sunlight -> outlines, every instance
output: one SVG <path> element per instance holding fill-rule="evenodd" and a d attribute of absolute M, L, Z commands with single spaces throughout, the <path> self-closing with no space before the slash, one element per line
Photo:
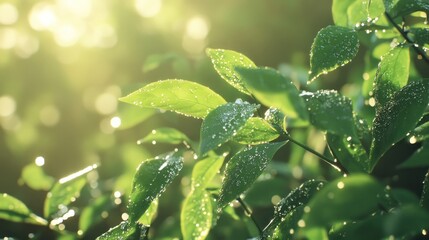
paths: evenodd
<path fill-rule="evenodd" d="M 149 18 L 154 17 L 160 12 L 162 5 L 162 4 L 161 0 L 136 0 L 135 3 L 135 5 L 136 9 L 141 16 L 145 18 Z"/>
<path fill-rule="evenodd" d="M 9 3 L 4 3 L 0 4 L 0 24 L 7 25 L 15 24 L 18 19 L 18 12 L 17 8 L 13 5 Z"/>

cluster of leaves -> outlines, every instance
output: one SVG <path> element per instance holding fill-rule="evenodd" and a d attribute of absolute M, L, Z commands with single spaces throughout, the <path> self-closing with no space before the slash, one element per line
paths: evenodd
<path fill-rule="evenodd" d="M 230 204 L 238 202 L 256 226 L 255 239 L 381 239 L 392 237 L 407 239 L 426 234 L 429 224 L 429 174 L 422 185 L 424 190 L 418 198 L 410 191 L 391 187 L 374 177 L 373 172 L 382 157 L 400 141 L 407 138 L 411 143 L 421 143 L 421 148 L 395 168 L 429 167 L 428 126 L 427 108 L 429 99 L 429 80 L 420 76 L 412 59 L 421 59 L 429 63 L 425 48 L 429 43 L 429 29 L 424 18 L 429 12 L 429 4 L 422 0 L 333 0 L 332 11 L 335 25 L 324 28 L 315 37 L 310 54 L 309 83 L 326 74 L 350 62 L 358 53 L 360 44 L 367 46 L 365 79 L 359 99 L 353 101 L 335 90 L 311 90 L 309 86 L 300 86 L 276 70 L 268 67 L 259 67 L 244 55 L 230 50 L 208 49 L 207 54 L 220 77 L 240 92 L 241 99 L 229 102 L 206 86 L 191 81 L 172 79 L 151 83 L 119 100 L 144 108 L 169 111 L 202 120 L 199 142 L 195 142 L 178 130 L 170 128 L 155 129 L 139 142 L 160 142 L 175 145 L 185 143 L 183 147 L 141 163 L 135 174 L 126 210 L 128 218 L 99 237 L 99 239 L 148 239 L 149 227 L 156 215 L 159 197 L 180 173 L 186 159 L 192 158 L 191 188 L 183 202 L 180 213 L 181 233 L 184 239 L 207 239 L 222 219 L 222 214 L 233 215 Z M 290 144 L 303 148 L 325 162 L 335 170 L 328 179 L 309 179 L 276 203 L 271 219 L 264 229 L 259 227 L 243 197 L 263 176 L 274 163 L 275 154 Z M 55 226 L 70 212 L 68 206 L 86 183 L 79 177 L 90 170 L 87 169 L 66 181 L 62 180 L 51 189 L 46 200 L 44 219 L 35 215 L 19 200 L 4 194 L 0 203 L 0 217 L 7 220 Z M 319 129 L 325 136 L 329 152 L 320 153 L 294 138 L 291 133 L 297 129 Z M 366 103 L 357 107 L 359 101 Z"/>

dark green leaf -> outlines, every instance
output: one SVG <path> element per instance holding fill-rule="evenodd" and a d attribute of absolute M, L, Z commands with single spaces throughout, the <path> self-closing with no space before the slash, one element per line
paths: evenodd
<path fill-rule="evenodd" d="M 425 46 L 423 45 L 429 44 L 429 29 L 427 28 L 411 28 L 409 33 L 410 37 L 414 42 L 415 43 L 420 46 Z"/>
<path fill-rule="evenodd" d="M 308 92 L 303 92 L 301 95 L 305 100 L 310 116 L 310 120 L 311 124 L 320 129 L 329 132 L 343 136 L 352 137 L 357 137 L 356 129 L 355 128 L 351 100 L 341 95 L 336 91 L 321 90 L 314 93 Z"/>
<path fill-rule="evenodd" d="M 259 144 L 268 142 L 273 140 L 279 137 L 279 133 L 266 121 L 264 119 L 257 117 L 251 117 L 246 123 L 237 133 L 232 139 L 232 140 L 242 144 Z"/>
<path fill-rule="evenodd" d="M 145 108 L 153 108 L 172 111 L 197 118 L 203 118 L 212 110 L 225 103 L 224 99 L 210 89 L 197 83 L 183 80 L 165 80 L 148 84 L 142 88 L 124 97 L 120 98 L 121 101 Z"/>
<path fill-rule="evenodd" d="M 83 209 L 80 215 L 79 222 L 79 230 L 80 230 L 84 233 L 86 233 L 91 227 L 100 222 L 103 220 L 102 213 L 104 212 L 108 212 L 115 207 L 112 198 L 109 196 L 102 196 L 96 199 L 89 205 Z"/>
<path fill-rule="evenodd" d="M 344 27 L 336 26 L 329 26 L 319 31 L 311 47 L 310 60 L 310 70 L 309 81 L 312 81 L 322 74 L 325 74 L 351 61 L 357 54 L 359 47 L 359 42 L 357 34 L 355 31 Z"/>
<path fill-rule="evenodd" d="M 410 135 L 410 143 L 415 144 L 413 143 L 424 141 L 429 139 L 429 122 L 425 122 L 425 123 L 415 128 Z"/>
<path fill-rule="evenodd" d="M 147 235 L 148 229 L 148 227 L 138 224 L 127 221 L 123 221 L 118 225 L 112 228 L 108 231 L 97 238 L 97 240 L 119 240 L 117 239 L 126 240 L 138 240 L 143 239 L 143 237 Z"/>
<path fill-rule="evenodd" d="M 237 70 L 244 82 L 247 88 L 258 101 L 267 106 L 278 108 L 287 116 L 293 118 L 300 118 L 306 120 L 308 119 L 308 114 L 305 108 L 305 104 L 299 96 L 299 92 L 291 80 L 284 77 L 276 70 L 269 68 L 238 68 Z"/>
<path fill-rule="evenodd" d="M 423 188 L 420 200 L 420 205 L 425 209 L 428 211 L 429 211 L 429 170 L 428 172 L 425 176 L 425 178 L 423 184 Z"/>
<path fill-rule="evenodd" d="M 230 159 L 226 167 L 225 173 L 225 177 L 223 180 L 222 186 L 218 203 L 218 210 L 222 209 L 230 202 L 234 200 L 242 193 L 250 187 L 263 171 L 279 148 L 283 146 L 287 142 L 278 142 L 276 143 L 270 143 L 247 147 L 239 152 Z"/>
<path fill-rule="evenodd" d="M 160 196 L 161 194 L 179 173 L 183 166 L 183 158 L 177 154 L 169 154 L 152 160 L 144 161 L 138 168 L 133 181 L 133 188 L 130 197 L 129 203 L 127 207 L 129 216 L 129 222 L 136 222 L 147 210 L 154 199 Z"/>
<path fill-rule="evenodd" d="M 151 133 L 147 135 L 147 136 L 140 140 L 138 140 L 138 144 L 145 143 L 163 143 L 176 144 L 180 144 L 184 142 L 189 142 L 189 138 L 183 133 L 176 129 L 172 128 L 159 128 L 151 131 Z"/>
<path fill-rule="evenodd" d="M 411 82 L 395 94 L 389 102 L 376 115 L 373 126 L 373 138 L 370 155 L 371 168 L 373 168 L 381 156 L 394 144 L 407 135 L 416 125 L 420 119 L 428 103 L 428 89 L 429 91 L 428 80 Z"/>
<path fill-rule="evenodd" d="M 228 103 L 217 108 L 209 113 L 209 114 L 204 120 L 201 127 L 200 138 L 200 154 L 204 155 L 208 152 L 218 147 L 219 145 L 224 143 L 231 139 L 245 124 L 250 117 L 251 117 L 258 106 L 254 104 L 250 104 L 239 99 L 234 103 Z"/>
<path fill-rule="evenodd" d="M 44 205 L 44 216 L 51 219 L 57 217 L 62 217 L 57 215 L 57 213 L 61 215 L 66 213 L 62 210 L 66 209 L 69 204 L 73 202 L 79 197 L 81 190 L 85 185 L 87 183 L 86 174 L 94 170 L 98 165 L 92 165 L 94 166 L 89 166 L 81 170 L 59 180 L 48 193 Z"/>
<path fill-rule="evenodd" d="M 250 95 L 249 91 L 246 88 L 244 82 L 242 78 L 236 71 L 236 67 L 252 68 L 257 66 L 248 58 L 242 54 L 234 51 L 229 50 L 217 49 L 207 49 L 207 54 L 211 60 L 213 64 L 215 69 L 222 78 L 231 85 L 238 90 L 246 94 Z"/>
<path fill-rule="evenodd" d="M 332 14 L 335 25 L 345 27 L 353 26 L 353 23 L 349 24 L 348 19 L 347 11 L 347 9 L 357 0 L 333 0 L 332 7 Z"/>
<path fill-rule="evenodd" d="M 271 178 L 267 179 L 259 179 L 252 184 L 252 185 L 246 192 L 243 200 L 251 206 L 256 207 L 271 207 L 273 204 L 273 197 L 275 196 L 277 197 L 282 195 L 285 191 L 289 190 L 289 182 L 281 178 Z M 272 170 L 272 162 L 267 167 L 266 171 L 268 174 L 270 166 Z"/>
<path fill-rule="evenodd" d="M 429 13 L 429 2 L 426 0 L 384 0 L 385 7 L 387 12 L 393 17 L 403 16 L 419 11 L 423 11 L 427 13 Z"/>
<path fill-rule="evenodd" d="M 285 216 L 275 229 L 271 238 L 271 234 L 272 233 L 268 234 L 268 231 L 264 230 L 264 237 L 266 237 L 262 239 L 284 240 L 290 240 L 295 239 L 294 236 L 298 231 L 300 227 L 298 225 L 298 221 L 302 220 L 302 216 L 304 213 L 304 206 L 298 206 Z"/>
<path fill-rule="evenodd" d="M 181 228 L 184 240 L 188 240 L 194 239 L 201 240 L 206 238 L 212 225 L 213 215 L 213 207 L 211 201 L 210 194 L 206 191 L 204 189 L 198 188 L 191 193 L 186 199 L 182 208 L 181 215 Z"/>
<path fill-rule="evenodd" d="M 46 175 L 42 167 L 38 166 L 34 164 L 29 164 L 23 168 L 21 175 L 21 178 L 24 183 L 31 188 L 35 190 L 48 190 L 51 188 L 55 181 L 51 176 Z"/>
<path fill-rule="evenodd" d="M 40 225 L 47 225 L 48 222 L 44 219 L 38 216 L 31 212 L 25 204 L 19 200 L 5 193 L 0 195 L 0 219 L 16 222 L 23 222 L 35 224 Z"/>
<path fill-rule="evenodd" d="M 424 167 L 428 167 L 429 165 L 429 141 L 425 141 L 421 147 L 409 157 L 406 161 L 399 165 L 400 168 L 405 168 Z"/>
<path fill-rule="evenodd" d="M 375 79 L 374 95 L 376 102 L 376 108 L 383 108 L 390 99 L 392 98 L 393 94 L 397 92 L 408 83 L 408 79 L 410 67 L 410 57 L 409 48 L 401 45 L 391 49 L 388 53 L 383 56 L 378 67 Z"/>
<path fill-rule="evenodd" d="M 374 179 L 368 175 L 360 174 L 350 175 L 350 176 L 338 179 L 327 184 L 322 190 L 315 194 L 307 206 L 308 208 L 303 218 L 306 226 L 328 226 L 333 223 L 350 220 L 356 220 L 368 216 L 376 210 L 378 205 L 378 200 L 377 195 L 383 192 L 382 186 Z"/>

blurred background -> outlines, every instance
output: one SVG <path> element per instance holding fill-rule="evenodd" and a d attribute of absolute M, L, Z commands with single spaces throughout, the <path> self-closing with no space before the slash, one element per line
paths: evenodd
<path fill-rule="evenodd" d="M 120 103 L 117 99 L 152 81 L 176 78 L 194 81 L 210 87 L 230 101 L 234 101 L 237 97 L 246 98 L 228 85 L 217 75 L 205 53 L 206 48 L 219 48 L 235 50 L 244 54 L 260 66 L 271 66 L 292 77 L 296 84 L 305 84 L 309 67 L 309 53 L 312 41 L 320 29 L 332 23 L 331 14 L 331 1 L 316 2 L 311 0 L 185 0 L 143 0 L 123 1 L 101 0 L 48 0 L 44 1 L 0 0 L 0 192 L 9 194 L 22 200 L 36 213 L 41 214 L 46 193 L 53 181 L 93 164 L 99 164 L 98 173 L 91 174 L 90 179 L 103 179 L 103 185 L 99 187 L 95 181 L 89 194 L 94 198 L 106 191 L 128 193 L 136 166 L 143 160 L 171 150 L 171 146 L 155 145 L 137 145 L 137 141 L 157 127 L 163 126 L 174 127 L 185 133 L 193 140 L 198 140 L 200 121 L 169 113 L 158 113 Z M 358 95 L 363 78 L 364 59 L 361 53 L 354 62 L 353 72 L 348 65 L 321 78 L 313 87 L 342 89 L 344 94 L 351 97 Z M 269 206 L 265 210 L 272 214 L 272 202 L 278 201 L 287 191 L 279 192 L 278 189 L 296 187 L 299 181 L 290 181 L 285 188 L 285 181 L 268 182 L 269 186 L 277 186 L 267 200 L 248 200 L 255 206 Z M 159 212 L 159 223 L 165 235 L 169 225 L 177 224 L 177 217 L 162 219 L 162 214 L 169 216 L 168 207 Z M 167 192 L 161 200 L 173 208 L 178 206 L 183 196 L 177 197 L 177 191 L 172 193 Z M 95 231 L 93 237 L 120 222 L 121 218 L 115 218 L 106 222 Z M 300 168 L 283 169 L 288 177 L 299 180 L 304 175 Z M 319 151 L 324 150 L 323 135 L 315 134 L 311 144 Z M 178 179 L 178 183 L 189 187 L 190 178 L 186 176 Z M 301 155 L 311 158 L 302 151 L 292 158 L 297 166 Z M 183 175 L 189 174 L 193 164 L 189 164 Z M 308 133 L 297 133 L 304 141 Z M 265 189 L 267 185 L 259 184 L 258 188 Z M 258 190 L 252 193 L 258 198 Z M 279 157 L 283 163 L 288 161 Z M 356 88 L 354 81 L 359 83 Z"/>

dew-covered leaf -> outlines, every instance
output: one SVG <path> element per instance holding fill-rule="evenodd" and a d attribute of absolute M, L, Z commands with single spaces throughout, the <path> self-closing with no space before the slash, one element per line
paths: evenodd
<path fill-rule="evenodd" d="M 237 133 L 232 139 L 232 140 L 242 144 L 259 144 L 268 142 L 273 140 L 279 137 L 279 134 L 268 122 L 261 118 L 257 117 L 251 117 L 245 124 Z"/>
<path fill-rule="evenodd" d="M 206 238 L 212 225 L 213 215 L 213 208 L 210 195 L 208 192 L 201 188 L 198 188 L 191 192 L 185 200 L 181 213 L 181 229 L 184 240 L 188 240 L 195 239 L 201 240 Z"/>
<path fill-rule="evenodd" d="M 404 16 L 410 14 L 414 12 L 421 11 L 428 13 L 429 13 L 429 2 L 426 0 L 384 0 L 385 7 L 387 12 L 394 18 L 400 16 Z"/>
<path fill-rule="evenodd" d="M 197 118 L 203 118 L 212 110 L 225 103 L 225 100 L 219 95 L 207 87 L 194 82 L 182 80 L 165 80 L 148 84 L 142 88 L 124 97 L 120 98 L 121 101 L 145 108 L 152 108 L 172 111 Z"/>
<path fill-rule="evenodd" d="M 329 148 L 335 158 L 350 172 L 370 172 L 370 167 L 369 158 L 359 139 L 343 136 L 335 135 L 337 134 L 327 133 L 326 137 Z"/>
<path fill-rule="evenodd" d="M 368 216 L 377 209 L 378 201 L 377 195 L 383 193 L 383 188 L 375 179 L 368 175 L 360 174 L 350 175 L 350 176 L 338 179 L 329 183 L 320 191 L 316 193 L 307 206 L 308 208 L 303 218 L 306 226 L 327 226 L 336 222 L 351 220 L 356 220 Z"/>
<path fill-rule="evenodd" d="M 202 123 L 200 134 L 200 154 L 204 155 L 208 152 L 218 147 L 219 145 L 224 143 L 231 139 L 245 124 L 250 117 L 251 117 L 258 106 L 254 104 L 250 104 L 239 99 L 234 103 L 228 103 L 217 108 L 209 113 Z"/>
<path fill-rule="evenodd" d="M 349 24 L 348 19 L 347 11 L 347 9 L 357 0 L 333 0 L 332 7 L 332 14 L 335 25 L 344 27 L 348 27 L 352 25 L 354 24 Z"/>
<path fill-rule="evenodd" d="M 42 167 L 38 166 L 34 164 L 30 164 L 26 166 L 22 169 L 21 175 L 21 179 L 26 185 L 35 190 L 49 190 L 52 186 L 54 184 L 55 180 L 53 177 L 46 175 Z"/>
<path fill-rule="evenodd" d="M 347 12 L 349 27 L 357 27 L 362 26 L 362 22 L 365 25 L 369 25 L 373 23 L 380 25 L 379 19 L 383 14 L 385 9 L 384 8 L 383 0 L 355 0 L 353 4 L 350 5 L 346 12 Z"/>
<path fill-rule="evenodd" d="M 19 222 L 24 222 L 39 225 L 47 225 L 48 222 L 44 219 L 34 214 L 24 203 L 17 199 L 3 192 L 0 196 L 0 218 L 8 221 Z"/>
<path fill-rule="evenodd" d="M 392 98 L 376 115 L 373 126 L 373 138 L 370 155 L 371 168 L 373 168 L 382 155 L 394 144 L 407 135 L 416 125 L 422 116 L 428 103 L 428 92 L 429 88 L 427 78 L 422 81 L 411 82 L 395 94 L 392 97 Z"/>
<path fill-rule="evenodd" d="M 289 240 L 294 239 L 294 235 L 298 232 L 299 227 L 298 225 L 298 221 L 301 220 L 302 216 L 304 213 L 304 206 L 298 206 L 298 207 L 294 209 L 283 218 L 281 222 L 277 225 L 273 232 L 271 238 L 271 232 L 270 234 L 267 230 L 269 229 L 264 229 L 264 235 L 267 239 L 280 240 Z"/>
<path fill-rule="evenodd" d="M 310 60 L 310 70 L 309 81 L 312 81 L 322 74 L 332 71 L 341 66 L 348 63 L 356 56 L 359 48 L 359 42 L 357 34 L 354 30 L 339 26 L 329 26 L 319 31 L 311 47 Z"/>
<path fill-rule="evenodd" d="M 61 217 L 61 215 L 65 214 L 64 210 L 66 210 L 68 205 L 76 200 L 79 196 L 82 189 L 85 185 L 87 183 L 86 174 L 92 171 L 97 168 L 97 165 L 92 165 L 70 175 L 60 179 L 52 188 L 48 193 L 44 205 L 44 217 L 51 219 L 57 217 Z"/>
<path fill-rule="evenodd" d="M 267 106 L 278 108 L 287 116 L 293 118 L 299 118 L 304 120 L 308 120 L 308 114 L 305 108 L 305 104 L 299 96 L 299 93 L 296 87 L 292 82 L 291 79 L 286 78 L 277 71 L 270 68 L 238 68 L 237 71 L 244 81 L 247 88 L 258 101 Z"/>
<path fill-rule="evenodd" d="M 275 206 L 274 216 L 270 223 L 264 230 L 264 235 L 268 236 L 272 234 L 274 230 L 283 220 L 285 218 L 294 211 L 298 207 L 306 205 L 310 200 L 315 193 L 322 189 L 324 185 L 324 181 L 313 180 L 309 180 L 302 184 L 297 188 L 292 191 Z"/>
<path fill-rule="evenodd" d="M 149 207 L 145 212 L 140 218 L 138 221 L 138 223 L 140 223 L 146 226 L 150 226 L 156 216 L 158 209 L 159 203 L 158 199 L 154 199 L 156 200 L 153 200 Z"/>
<path fill-rule="evenodd" d="M 427 174 L 426 172 L 425 178 L 423 182 L 423 187 L 420 200 L 420 206 L 428 211 L 429 211 L 429 170 Z"/>
<path fill-rule="evenodd" d="M 310 123 L 321 130 L 344 136 L 357 136 L 356 130 L 354 125 L 354 121 L 351 100 L 333 90 L 321 90 L 314 93 L 308 92 L 303 92 L 301 95 L 305 100 L 310 116 Z"/>
<path fill-rule="evenodd" d="M 114 204 L 113 199 L 109 196 L 105 195 L 95 199 L 95 200 L 82 210 L 82 211 L 79 218 L 79 230 L 80 230 L 84 233 L 86 233 L 91 227 L 100 222 L 104 219 L 103 218 L 102 216 L 103 212 L 108 212 L 115 207 Z"/>
<path fill-rule="evenodd" d="M 134 105 L 127 104 L 125 103 L 119 102 L 118 107 L 118 111 L 117 116 L 120 120 L 120 124 L 119 129 L 124 130 L 133 127 L 147 119 L 152 116 L 156 113 L 156 110 L 151 108 L 141 108 Z"/>
<path fill-rule="evenodd" d="M 405 162 L 402 163 L 397 167 L 402 168 L 406 168 L 425 167 L 429 167 L 429 141 L 425 141 L 420 148 L 413 153 Z"/>
<path fill-rule="evenodd" d="M 192 185 L 192 189 L 203 188 L 205 188 L 219 171 L 222 165 L 224 160 L 224 156 L 217 156 L 213 155 L 215 156 L 209 156 L 206 158 L 197 162 L 194 167 L 192 173 L 192 179 L 191 183 Z"/>
<path fill-rule="evenodd" d="M 273 198 L 273 196 L 280 196 L 286 191 L 290 189 L 289 182 L 279 177 L 277 178 L 257 179 L 246 192 L 243 200 L 249 205 L 254 207 L 271 207 L 273 204 L 273 200 L 278 197 Z M 276 172 L 273 170 L 272 161 L 267 167 L 265 171 L 267 173 Z M 265 194 L 261 194 L 262 191 Z"/>
<path fill-rule="evenodd" d="M 168 154 L 164 156 L 156 158 L 152 160 L 145 161 L 140 164 L 134 177 L 132 190 L 127 208 L 130 222 L 135 222 L 146 212 L 153 200 L 161 195 L 167 187 L 179 173 L 183 166 L 183 159 L 177 152 L 172 154 Z"/>
<path fill-rule="evenodd" d="M 211 60 L 213 64 L 215 69 L 222 78 L 231 85 L 238 90 L 246 94 L 250 95 L 249 91 L 246 88 L 244 82 L 242 78 L 236 71 L 236 67 L 252 68 L 257 66 L 248 58 L 242 54 L 234 51 L 221 49 L 207 49 L 207 54 Z"/>
<path fill-rule="evenodd" d="M 424 46 L 425 44 L 429 44 L 429 28 L 411 28 L 409 34 L 413 41 L 419 46 Z"/>
<path fill-rule="evenodd" d="M 145 143 L 163 143 L 176 144 L 180 144 L 184 142 L 189 142 L 189 138 L 183 133 L 177 129 L 164 127 L 165 128 L 160 128 L 152 130 L 151 133 L 146 136 L 142 139 L 138 140 L 138 144 Z"/>
<path fill-rule="evenodd" d="M 386 104 L 392 97 L 394 93 L 398 91 L 407 84 L 409 75 L 410 67 L 410 57 L 409 48 L 400 44 L 399 46 L 393 48 L 386 54 L 382 58 L 378 67 L 375 79 L 374 91 L 374 95 L 376 102 L 376 108 L 383 108 Z"/>
<path fill-rule="evenodd" d="M 126 240 L 135 240 L 144 239 L 148 232 L 149 228 L 140 224 L 136 223 L 138 224 L 128 221 L 123 221 L 118 225 L 110 229 L 106 232 L 97 238 L 97 240 L 119 240 L 117 239 Z"/>
<path fill-rule="evenodd" d="M 279 148 L 286 144 L 286 142 L 278 142 L 274 143 L 269 143 L 246 147 L 231 158 L 226 166 L 225 177 L 223 180 L 218 203 L 218 210 L 222 209 L 230 202 L 234 200 L 242 193 L 250 187 L 263 171 Z"/>
<path fill-rule="evenodd" d="M 410 143 L 414 143 L 424 141 L 429 139 L 429 122 L 426 122 L 417 127 L 411 132 L 410 136 Z"/>

